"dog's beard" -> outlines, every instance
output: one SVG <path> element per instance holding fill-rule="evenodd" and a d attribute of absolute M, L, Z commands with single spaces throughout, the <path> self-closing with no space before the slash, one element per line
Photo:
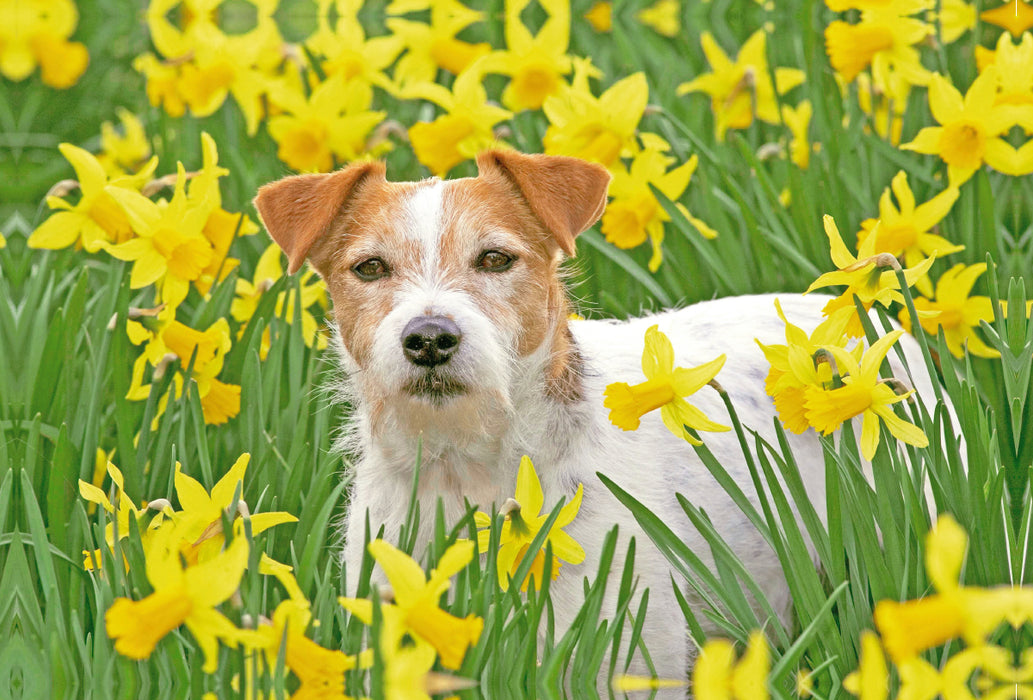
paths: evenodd
<path fill-rule="evenodd" d="M 408 380 L 403 387 L 403 391 L 412 397 L 429 401 L 437 405 L 443 404 L 455 397 L 467 393 L 467 387 L 463 382 L 447 373 L 442 372 L 436 369 L 430 369 Z"/>

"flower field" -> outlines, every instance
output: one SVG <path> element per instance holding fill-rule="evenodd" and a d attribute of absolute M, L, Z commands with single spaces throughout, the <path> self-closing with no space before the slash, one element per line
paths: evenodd
<path fill-rule="evenodd" d="M 0 698 L 71 698 L 620 697 L 932 699 L 1033 697 L 1033 493 L 1033 6 L 1023 0 L 487 0 L 0 0 L 0 690 Z M 327 289 L 311 267 L 289 276 L 287 259 L 266 233 L 251 202 L 259 186 L 291 173 L 327 172 L 365 158 L 385 160 L 391 181 L 473 176 L 478 152 L 499 148 L 578 157 L 604 165 L 612 177 L 606 210 L 565 267 L 580 318 L 624 318 L 716 297 L 772 292 L 831 294 L 817 330 L 785 324 L 785 344 L 760 346 L 770 365 L 764 384 L 778 414 L 774 444 L 743 423 L 721 387 L 723 356 L 696 367 L 675 367 L 673 341 L 653 326 L 644 334 L 641 382 L 611 384 L 596 400 L 626 432 L 654 419 L 688 442 L 779 556 L 792 594 L 793 621 L 783 624 L 690 493 L 678 498 L 710 546 L 710 567 L 662 521 L 606 476 L 563 502 L 544 492 L 538 474 L 550 467 L 523 457 L 506 503 L 474 504 L 458 523 L 411 505 L 402 532 L 370 531 L 362 571 L 341 571 L 340 544 L 353 456 L 333 448 L 350 408 L 337 400 Z M 594 557 L 565 529 L 604 487 L 617 497 L 651 539 L 629 545 L 612 530 Z M 650 615 L 681 616 L 700 656 L 685 678 L 658 678 L 640 633 Z M 634 550 L 659 546 L 677 573 L 678 610 L 652 610 L 635 576 Z M 786 435 L 816 431 L 825 449 L 827 506 L 812 508 Z M 925 405 L 883 369 L 906 333 L 918 339 L 925 368 L 940 381 Z M 712 431 L 734 432 L 761 498 L 754 507 L 706 446 Z M 549 587 L 562 576 L 584 582 L 584 604 L 569 631 L 556 626 Z M 717 391 L 728 409 L 728 423 L 693 406 L 694 394 Z M 414 547 L 420 521 L 435 524 L 430 548 Z M 603 614 L 606 590 L 617 591 L 616 615 Z M 377 565 L 391 585 L 370 584 Z"/>

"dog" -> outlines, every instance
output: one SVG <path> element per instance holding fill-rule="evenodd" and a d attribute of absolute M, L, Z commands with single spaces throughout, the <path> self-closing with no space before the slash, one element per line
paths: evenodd
<path fill-rule="evenodd" d="M 560 264 L 575 253 L 575 238 L 601 218 L 610 176 L 603 167 L 573 158 L 491 150 L 477 156 L 478 176 L 447 181 L 387 182 L 383 163 L 359 162 L 333 173 L 291 176 L 261 187 L 254 203 L 269 233 L 288 257 L 291 274 L 307 259 L 327 283 L 348 399 L 355 410 L 345 446 L 356 458 L 343 559 L 347 573 L 359 571 L 367 513 L 374 532 L 383 523 L 388 538 L 397 536 L 406 516 L 418 443 L 423 445 L 417 497 L 423 513 L 433 513 L 440 497 L 448 522 L 457 522 L 471 502 L 487 512 L 513 495 L 520 458 L 527 454 L 536 466 L 549 508 L 584 486 L 583 505 L 566 531 L 587 551 L 582 566 L 566 565 L 551 588 L 558 632 L 569 626 L 583 600 L 582 576 L 593 577 L 606 532 L 619 525 L 618 556 L 635 536 L 638 590 L 649 589 L 649 610 L 642 634 L 660 676 L 685 678 L 694 653 L 671 583 L 672 569 L 631 516 L 595 475 L 602 472 L 654 512 L 705 561 L 711 561 L 709 548 L 678 505 L 675 492 L 704 508 L 725 540 L 745 564 L 776 611 L 786 619 L 790 608 L 789 590 L 776 555 L 684 441 L 668 432 L 656 411 L 643 417 L 639 430 L 627 433 L 609 421 L 602 394 L 610 382 L 642 382 L 643 333 L 654 323 L 672 339 L 678 366 L 696 366 L 725 353 L 727 360 L 718 377 L 743 422 L 774 444 L 774 407 L 764 388 L 768 365 L 757 343 L 785 343 L 785 326 L 776 313 L 773 294 L 719 299 L 624 322 L 572 320 Z M 810 499 L 824 514 L 824 458 L 815 433 L 787 434 Z M 754 502 L 757 498 L 734 431 L 702 434 L 705 444 Z M 778 297 L 789 322 L 811 331 L 821 320 L 826 297 L 794 295 Z M 689 399 L 716 422 L 732 425 L 716 390 L 705 387 Z M 931 396 L 931 381 L 920 361 L 910 361 L 920 395 Z M 431 538 L 431 517 L 421 519 L 415 554 L 420 555 Z M 617 585 L 609 585 L 603 613 L 615 610 Z M 683 594 L 699 610 L 703 604 L 686 585 Z M 902 339 L 911 358 L 918 357 L 914 340 Z M 623 570 L 619 555 L 611 571 Z"/>

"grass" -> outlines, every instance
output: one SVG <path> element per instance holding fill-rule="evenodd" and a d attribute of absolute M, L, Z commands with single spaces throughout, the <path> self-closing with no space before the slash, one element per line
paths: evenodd
<path fill-rule="evenodd" d="M 139 532 L 102 554 L 102 575 L 83 571 L 81 552 L 99 547 L 108 521 L 103 509 L 89 513 L 76 484 L 93 481 L 97 451 L 112 452 L 133 500 L 173 495 L 176 461 L 209 489 L 244 451 L 252 455 L 242 495 L 253 512 L 287 511 L 299 519 L 256 536 L 263 552 L 292 565 L 318 625 L 307 632 L 314 642 L 353 654 L 376 637 L 336 603 L 343 590 L 334 546 L 347 505 L 348 460 L 330 449 L 333 435 L 347 417 L 325 390 L 337 371 L 326 354 L 307 348 L 296 321 L 274 305 L 278 291 L 301 295 L 297 277 L 276 281 L 226 358 L 222 377 L 241 386 L 241 412 L 225 426 L 206 426 L 196 385 L 190 383 L 148 431 L 173 373 L 157 380 L 146 402 L 125 399 L 138 350 L 125 334 L 128 307 L 150 305 L 150 291 L 129 288 L 129 266 L 103 254 L 29 249 L 25 239 L 49 215 L 42 198 L 53 183 L 74 175 L 56 147 L 64 141 L 97 151 L 100 125 L 123 106 L 142 117 L 163 175 L 180 159 L 190 168 L 200 167 L 200 132 L 213 134 L 230 175 L 221 181 L 226 209 L 245 212 L 257 187 L 289 172 L 265 128 L 249 138 L 240 110 L 230 103 L 209 117 L 172 118 L 148 104 L 143 79 L 129 64 L 151 45 L 141 16 L 116 0 L 82 0 L 77 38 L 89 47 L 92 65 L 74 88 L 56 92 L 37 78 L 0 84 L 0 229 L 8 239 L 0 257 L 0 674 L 12 697 L 248 696 L 239 681 L 253 668 L 240 650 L 222 650 L 217 674 L 204 675 L 196 642 L 186 630 L 170 633 L 145 663 L 116 653 L 102 617 L 116 597 L 150 594 Z M 641 126 L 668 139 L 678 164 L 697 154 L 700 164 L 681 202 L 721 233 L 707 242 L 669 201 L 663 264 L 655 275 L 647 270 L 648 245 L 624 252 L 607 243 L 597 227 L 581 236 L 571 286 L 581 312 L 590 317 L 624 317 L 719 296 L 775 291 L 802 291 L 830 265 L 820 217 L 831 213 L 850 240 L 861 220 L 877 215 L 879 196 L 899 169 L 906 171 L 919 203 L 941 190 L 947 173 L 937 158 L 898 149 L 872 132 L 852 90 L 840 94 L 818 30 L 833 17 L 822 3 L 807 0 L 765 7 L 743 0 L 682 3 L 680 36 L 665 38 L 633 19 L 645 1 L 618 2 L 612 34 L 597 34 L 581 17 L 589 4 L 574 2 L 570 53 L 590 56 L 605 75 L 602 85 L 641 69 L 649 81 L 651 106 Z M 965 440 L 955 445 L 945 413 L 911 410 L 933 446 L 901 453 L 881 444 L 869 485 L 852 440 L 824 438 L 828 503 L 824 514 L 811 508 L 780 424 L 775 445 L 760 438 L 754 426 L 734 424 L 760 500 L 760 508 L 738 501 L 784 562 L 797 623 L 787 628 L 758 616 L 745 597 L 752 581 L 688 494 L 679 503 L 710 544 L 715 566 L 709 567 L 660 520 L 601 474 L 600 479 L 634 515 L 651 540 L 631 547 L 660 546 L 685 587 L 709 602 L 704 609 L 681 608 L 691 635 L 702 644 L 706 625 L 743 644 L 751 630 L 765 625 L 773 655 L 769 686 L 776 695 L 793 695 L 796 671 L 812 669 L 816 697 L 842 697 L 842 679 L 857 666 L 861 630 L 870 629 L 876 600 L 915 598 L 931 591 L 923 562 L 929 520 L 922 493 L 927 478 L 939 512 L 951 512 L 973 537 L 964 574 L 968 586 L 1028 583 L 1033 453 L 1033 325 L 1020 314 L 1000 314 L 981 330 L 1001 359 L 953 358 L 943 338 L 927 337 Z M 499 537 L 493 532 L 492 551 L 459 573 L 446 600 L 453 614 L 483 616 L 484 631 L 455 674 L 481 683 L 463 697 L 590 695 L 601 663 L 620 673 L 608 651 L 637 648 L 648 599 L 636 589 L 633 549 L 623 570 L 610 570 L 617 540 L 610 534 L 601 560 L 585 567 L 586 602 L 572 630 L 555 630 L 548 588 L 525 595 L 500 589 L 492 559 Z M 702 95 L 677 96 L 675 86 L 710 69 L 699 48 L 705 30 L 733 55 L 751 33 L 769 21 L 775 30 L 767 51 L 772 65 L 802 68 L 807 78 L 788 98 L 814 104 L 811 138 L 820 145 L 806 171 L 769 152 L 787 130 L 758 122 L 717 142 L 709 103 Z M 1033 295 L 1033 179 L 982 170 L 967 184 L 939 232 L 966 249 L 933 267 L 936 276 L 956 262 L 991 264 L 976 290 L 1020 310 Z M 266 241 L 263 233 L 233 242 L 241 266 L 204 297 L 193 292 L 178 318 L 198 329 L 229 316 L 236 278 L 250 279 Z M 999 31 L 983 22 L 959 41 L 923 55 L 927 66 L 966 86 L 975 75 L 973 48 L 992 45 Z M 286 594 L 253 564 L 241 583 L 241 605 L 226 607 L 234 624 L 270 613 Z M 412 513 L 435 522 L 435 539 L 423 563 L 431 567 L 458 537 L 477 537 L 472 520 L 446 524 L 434 513 Z M 284 1 L 276 16 L 286 36 L 301 39 L 315 26 L 314 3 Z M 538 152 L 547 121 L 536 111 L 511 120 L 512 144 Z M 417 179 L 428 174 L 398 137 L 387 159 L 392 180 Z M 267 697 L 285 697 L 297 684 L 285 675 L 282 656 L 254 685 Z M 915 90 L 903 118 L 905 139 L 931 123 L 925 91 Z M 487 19 L 463 36 L 500 45 L 502 2 L 487 2 Z M 432 116 L 423 105 L 377 96 L 391 117 L 406 125 Z M 384 3 L 367 3 L 361 14 L 369 35 L 384 33 Z M 1031 645 L 1028 626 L 998 632 L 995 640 L 1015 651 Z M 600 620 L 601 595 L 615 585 L 620 593 L 616 619 Z M 703 446 L 697 450 L 708 470 L 725 483 L 724 469 Z M 385 691 L 380 662 L 366 681 L 371 696 Z M 820 566 L 812 566 L 804 541 L 814 542 Z M 271 333 L 267 358 L 259 356 L 264 329 Z M 950 646 L 927 656 L 934 663 L 949 658 Z M 396 541 L 412 552 L 411 535 Z M 473 174 L 464 163 L 452 175 Z M 358 580 L 368 581 L 369 560 Z"/>

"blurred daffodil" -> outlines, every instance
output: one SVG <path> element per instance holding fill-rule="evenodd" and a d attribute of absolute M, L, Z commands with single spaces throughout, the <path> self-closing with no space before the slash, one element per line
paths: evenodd
<path fill-rule="evenodd" d="M 0 0 L 0 74 L 15 82 L 25 80 L 39 65 L 43 84 L 63 90 L 74 85 L 85 71 L 89 61 L 89 52 L 83 43 L 68 40 L 78 25 L 79 14 L 74 0 Z"/>
<path fill-rule="evenodd" d="M 746 649 L 741 658 L 736 661 L 735 650 L 731 642 L 721 639 L 710 640 L 701 649 L 692 673 L 692 687 L 694 696 L 700 700 L 767 700 L 770 696 L 767 686 L 767 677 L 770 670 L 770 653 L 763 631 L 756 630 L 750 634 Z"/>
<path fill-rule="evenodd" d="M 843 682 L 844 689 L 856 696 L 861 700 L 886 700 L 889 696 L 889 672 L 878 636 L 870 630 L 864 630 L 861 635 L 861 647 L 859 668 L 847 676 Z"/>
<path fill-rule="evenodd" d="M 546 523 L 551 513 L 541 512 L 545 503 L 543 491 L 532 461 L 526 455 L 521 458 L 514 498 L 502 507 L 505 520 L 502 526 L 497 560 L 498 580 L 504 591 L 526 557 L 530 545 Z M 545 546 L 551 543 L 553 554 L 551 578 L 555 580 L 564 561 L 571 564 L 581 564 L 586 554 L 581 545 L 562 529 L 573 521 L 581 505 L 584 485 L 579 484 L 573 499 L 562 507 L 540 550 L 536 553 L 527 576 L 521 584 L 521 590 L 525 592 L 530 581 L 538 590 L 544 581 Z M 478 527 L 478 548 L 482 554 L 489 549 L 491 518 L 487 513 L 477 512 L 474 519 Z"/>
<path fill-rule="evenodd" d="M 966 350 L 974 356 L 991 358 L 999 356 L 999 352 L 985 344 L 975 331 L 983 321 L 992 322 L 994 314 L 990 299 L 985 296 L 971 296 L 971 291 L 976 281 L 986 270 L 985 262 L 972 265 L 957 264 L 941 276 L 937 282 L 935 295 L 932 299 L 916 298 L 914 302 L 921 326 L 929 333 L 935 336 L 942 327 L 948 348 L 955 357 L 963 357 Z M 911 333 L 912 327 L 910 316 L 905 308 L 900 315 L 901 324 Z"/>
<path fill-rule="evenodd" d="M 606 387 L 604 406 L 610 409 L 610 422 L 624 430 L 636 430 L 644 414 L 659 408 L 663 422 L 672 433 L 694 445 L 703 444 L 686 431 L 686 426 L 698 430 L 723 432 L 731 429 L 709 419 L 701 410 L 684 400 L 712 381 L 725 363 L 725 354 L 695 368 L 675 367 L 673 346 L 667 336 L 660 332 L 656 324 L 646 330 L 642 366 L 646 381 L 632 386 L 624 382 L 612 383 Z"/>

